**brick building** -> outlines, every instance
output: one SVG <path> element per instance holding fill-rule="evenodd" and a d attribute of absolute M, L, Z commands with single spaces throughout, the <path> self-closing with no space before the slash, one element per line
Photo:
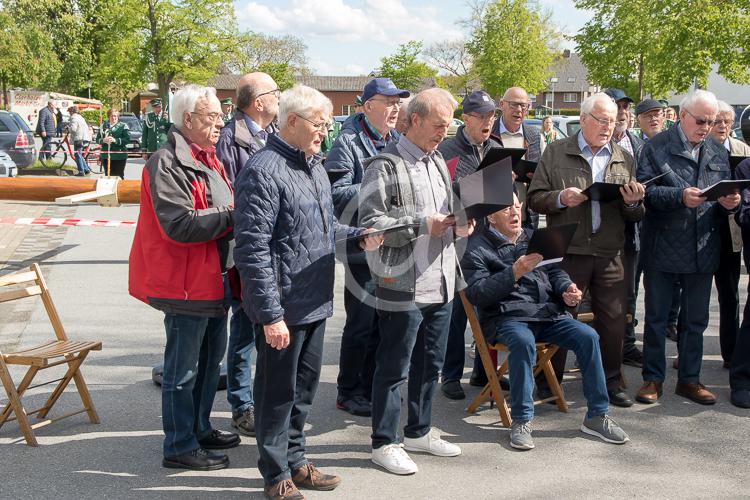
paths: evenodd
<path fill-rule="evenodd" d="M 588 72 L 586 67 L 582 62 L 579 55 L 565 50 L 561 56 L 555 61 L 550 69 L 553 74 L 550 79 L 549 87 L 535 96 L 530 96 L 533 108 L 547 108 L 555 110 L 566 109 L 574 109 L 579 110 L 581 103 L 585 98 L 598 91 L 599 87 L 591 84 L 588 80 Z"/>

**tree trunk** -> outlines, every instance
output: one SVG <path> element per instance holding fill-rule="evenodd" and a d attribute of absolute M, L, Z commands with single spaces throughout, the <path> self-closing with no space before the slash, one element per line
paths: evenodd
<path fill-rule="evenodd" d="M 639 102 L 643 100 L 643 94 L 644 94 L 643 90 L 644 68 L 644 56 L 642 52 L 639 57 L 638 70 L 638 86 Z"/>
<path fill-rule="evenodd" d="M 9 98 L 7 88 L 7 82 L 5 78 L 3 78 L 2 81 L 2 87 L 3 105 L 4 109 L 9 110 L 10 110 L 9 102 Z"/>

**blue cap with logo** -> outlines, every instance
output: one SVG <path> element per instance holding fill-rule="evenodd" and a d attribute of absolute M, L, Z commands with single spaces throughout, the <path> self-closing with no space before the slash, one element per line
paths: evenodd
<path fill-rule="evenodd" d="M 398 96 L 402 98 L 410 97 L 410 93 L 408 90 L 398 89 L 392 81 L 388 78 L 380 78 L 375 78 L 369 81 L 364 87 L 361 99 L 363 103 L 366 102 L 376 95 L 394 96 Z"/>
<path fill-rule="evenodd" d="M 609 88 L 605 90 L 604 89 L 604 93 L 608 95 L 616 102 L 623 100 L 633 103 L 634 101 L 632 98 L 628 97 L 622 89 L 616 88 Z"/>
<path fill-rule="evenodd" d="M 471 113 L 471 112 L 484 114 L 485 113 L 494 112 L 496 108 L 495 102 L 487 92 L 481 90 L 477 90 L 467 95 L 462 102 L 463 113 Z"/>

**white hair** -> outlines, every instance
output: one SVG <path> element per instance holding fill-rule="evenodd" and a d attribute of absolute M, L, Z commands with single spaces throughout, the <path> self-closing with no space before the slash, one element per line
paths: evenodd
<path fill-rule="evenodd" d="M 712 108 L 718 110 L 719 106 L 717 98 L 712 92 L 705 90 L 697 89 L 687 95 L 680 103 L 680 109 L 683 110 L 692 111 L 698 103 L 703 103 L 708 105 Z"/>
<path fill-rule="evenodd" d="M 585 99 L 581 104 L 580 110 L 582 114 L 590 114 L 593 110 L 596 104 L 600 102 L 611 107 L 616 111 L 617 110 L 617 106 L 613 99 L 607 94 L 602 92 L 598 92 L 593 94 Z"/>
<path fill-rule="evenodd" d="M 298 84 L 281 93 L 279 100 L 278 122 L 281 128 L 286 126 L 288 115 L 295 114 L 304 118 L 308 118 L 316 112 L 321 111 L 327 116 L 332 116 L 333 107 L 329 98 L 314 88 Z"/>
<path fill-rule="evenodd" d="M 184 113 L 190 113 L 195 111 L 198 102 L 205 99 L 210 101 L 212 97 L 216 99 L 216 92 L 215 88 L 195 85 L 190 84 L 184 87 L 179 90 L 173 95 L 171 105 L 171 113 L 173 123 L 176 129 L 181 131 L 183 126 Z"/>
<path fill-rule="evenodd" d="M 727 113 L 731 114 L 732 118 L 733 120 L 734 118 L 736 113 L 734 108 L 726 102 L 719 99 L 718 104 L 718 114 Z"/>

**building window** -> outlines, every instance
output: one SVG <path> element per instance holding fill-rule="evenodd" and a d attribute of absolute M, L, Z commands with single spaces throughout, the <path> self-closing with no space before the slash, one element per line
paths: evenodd
<path fill-rule="evenodd" d="M 578 102 L 578 98 L 577 93 L 564 93 L 563 102 L 568 103 L 574 103 Z"/>
<path fill-rule="evenodd" d="M 532 95 L 534 94 L 530 95 L 529 94 L 529 99 L 532 103 L 536 102 L 536 95 Z"/>
<path fill-rule="evenodd" d="M 567 82 L 570 83 L 575 83 L 576 79 L 576 77 L 575 76 L 571 76 L 567 78 Z"/>
<path fill-rule="evenodd" d="M 343 105 L 342 108 L 342 115 L 350 115 L 354 114 L 354 106 L 352 105 Z"/>

